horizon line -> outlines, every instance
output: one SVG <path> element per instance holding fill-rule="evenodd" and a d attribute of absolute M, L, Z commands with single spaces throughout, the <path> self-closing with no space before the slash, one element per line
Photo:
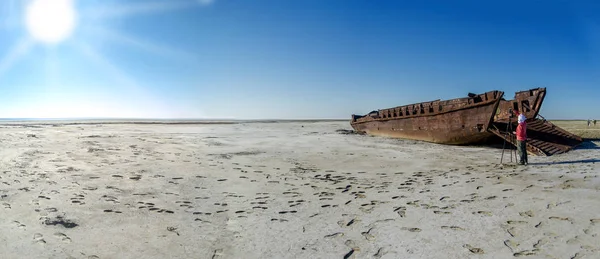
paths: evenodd
<path fill-rule="evenodd" d="M 213 121 L 217 120 L 222 121 L 251 121 L 274 120 L 294 120 L 292 121 L 300 120 L 298 121 L 307 120 L 351 120 L 351 116 L 350 118 L 259 118 L 261 119 L 255 118 L 192 118 L 194 117 L 181 118 L 141 117 L 64 117 L 46 118 L 24 117 L 20 118 L 16 117 L 0 117 L 0 121 L 5 121 L 9 120 L 13 121 L 22 120 L 34 121 L 53 120 L 182 120 L 187 121 L 191 120 L 200 121 Z M 580 120 L 587 121 L 588 119 L 574 118 L 568 119 L 560 118 L 556 118 L 550 119 L 546 118 L 546 120 L 560 120 L 567 121 Z M 594 120 L 590 117 L 589 120 Z"/>
<path fill-rule="evenodd" d="M 351 118 L 344 119 L 340 118 L 263 118 L 259 119 L 253 118 L 246 119 L 240 118 L 161 118 L 127 117 L 66 117 L 62 118 L 0 118 L 0 121 L 81 121 L 104 120 L 111 121 L 109 120 L 130 121 L 200 121 L 306 121 L 308 120 L 313 121 L 317 120 L 322 121 L 340 121 L 351 120 Z"/>
<path fill-rule="evenodd" d="M 0 117 L 0 121 L 17 121 L 21 120 L 32 121 L 40 121 L 49 120 L 53 121 L 62 120 L 66 120 L 70 121 L 75 120 L 158 120 L 160 121 L 165 120 L 196 121 L 302 121 L 311 120 L 332 121 L 351 120 L 351 118 L 259 118 L 261 119 L 255 118 L 172 118 L 150 117 L 67 117 L 45 118 L 25 117 L 21 118 L 11 117 L 6 117 L 4 118 Z M 546 120 L 563 121 L 587 121 L 588 119 L 574 118 L 568 119 L 564 119 L 559 118 L 551 119 L 546 118 Z M 589 120 L 594 120 L 591 117 Z"/>

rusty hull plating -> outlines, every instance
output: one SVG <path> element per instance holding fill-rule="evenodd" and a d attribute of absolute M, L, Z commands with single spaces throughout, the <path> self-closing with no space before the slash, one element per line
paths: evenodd
<path fill-rule="evenodd" d="M 493 117 L 504 93 L 500 91 L 490 91 L 479 95 L 471 94 L 467 97 L 441 101 L 439 100 L 418 103 L 374 111 L 364 116 L 353 115 L 351 125 L 357 131 L 372 135 L 419 140 L 443 144 L 470 144 L 480 142 L 494 135 L 487 130 L 493 121 Z"/>
<path fill-rule="evenodd" d="M 509 118 L 509 111 L 518 109 L 525 117 L 530 119 L 535 118 L 539 115 L 539 112 L 546 95 L 546 88 L 536 88 L 532 89 L 518 92 L 515 93 L 514 99 L 510 100 L 501 100 L 499 107 L 494 118 L 494 122 L 507 122 Z"/>
<path fill-rule="evenodd" d="M 356 131 L 378 136 L 418 140 L 442 144 L 464 145 L 482 143 L 496 136 L 516 146 L 516 139 L 512 132 L 506 132 L 507 127 L 510 122 L 516 130 L 516 118 L 511 118 L 511 110 L 517 109 L 527 117 L 528 128 L 527 132 L 528 136 L 527 149 L 529 154 L 547 156 L 567 152 L 583 142 L 581 138 L 562 129 L 543 119 L 537 118 L 546 94 L 546 88 L 535 88 L 528 90 L 516 92 L 513 100 L 504 100 L 502 91 L 490 91 L 479 95 L 471 94 L 467 97 L 442 101 L 438 100 L 407 105 L 375 111 L 363 116 L 352 115 L 351 125 Z"/>

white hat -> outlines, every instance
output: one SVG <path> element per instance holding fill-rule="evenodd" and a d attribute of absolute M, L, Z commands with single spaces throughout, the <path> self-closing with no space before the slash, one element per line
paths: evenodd
<path fill-rule="evenodd" d="M 518 119 L 518 123 L 521 123 L 525 121 L 526 119 L 526 118 L 523 114 L 519 114 Z"/>

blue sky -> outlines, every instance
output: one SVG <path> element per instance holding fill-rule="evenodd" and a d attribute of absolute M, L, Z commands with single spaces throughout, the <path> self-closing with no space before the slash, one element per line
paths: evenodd
<path fill-rule="evenodd" d="M 515 91 L 547 86 L 548 92 L 541 114 L 551 119 L 575 119 L 600 118 L 600 110 L 597 105 L 600 93 L 600 5 L 592 1 L 476 1 L 265 0 L 71 0 L 77 17 L 72 33 L 59 42 L 49 44 L 38 38 L 26 24 L 28 7 L 33 1 L 17 0 L 2 0 L 0 7 L 0 118 L 23 117 L 48 118 L 83 117 L 291 119 L 318 118 L 350 118 L 350 114 L 364 114 L 376 109 L 423 101 L 463 97 L 469 92 L 506 91 L 506 98 L 512 98 Z"/>

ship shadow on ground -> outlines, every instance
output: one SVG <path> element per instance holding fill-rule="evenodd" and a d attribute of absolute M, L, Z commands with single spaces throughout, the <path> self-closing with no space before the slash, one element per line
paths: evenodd
<path fill-rule="evenodd" d="M 556 162 L 549 162 L 533 163 L 529 163 L 529 165 L 550 165 L 569 164 L 577 164 L 581 163 L 582 164 L 589 163 L 593 163 L 600 162 L 600 159 L 585 159 L 581 160 L 564 161 Z"/>
<path fill-rule="evenodd" d="M 592 141 L 598 141 L 596 140 L 587 140 L 587 139 L 583 141 L 584 142 L 573 149 L 576 150 L 591 150 L 600 149 L 600 146 L 599 146 L 595 143 Z"/>
<path fill-rule="evenodd" d="M 529 163 L 529 165 L 550 165 L 571 164 L 583 164 L 600 162 L 600 159 L 593 158 L 591 159 L 585 159 L 577 160 L 565 161 L 549 162 Z M 569 152 L 576 150 L 591 150 L 600 149 L 600 146 L 599 146 L 591 140 L 586 140 Z"/>
<path fill-rule="evenodd" d="M 484 147 L 501 150 L 499 151 L 501 152 L 503 148 L 505 151 L 512 150 L 516 150 L 516 146 L 508 142 L 504 142 L 503 140 L 498 138 L 499 139 L 495 139 L 489 140 L 486 143 L 474 145 L 470 145 L 470 146 L 479 147 Z M 600 146 L 593 142 L 597 142 L 599 140 L 591 140 L 585 139 L 582 143 L 571 150 L 571 151 L 576 150 L 593 150 L 600 149 Z"/>
<path fill-rule="evenodd" d="M 493 137 L 491 138 L 486 140 L 482 143 L 474 144 L 467 145 L 467 146 L 476 147 L 480 147 L 494 149 L 498 150 L 501 153 L 504 148 L 505 152 L 509 152 L 511 150 L 516 150 L 516 146 L 515 146 L 509 142 L 506 142 L 502 139 L 498 137 Z"/>

